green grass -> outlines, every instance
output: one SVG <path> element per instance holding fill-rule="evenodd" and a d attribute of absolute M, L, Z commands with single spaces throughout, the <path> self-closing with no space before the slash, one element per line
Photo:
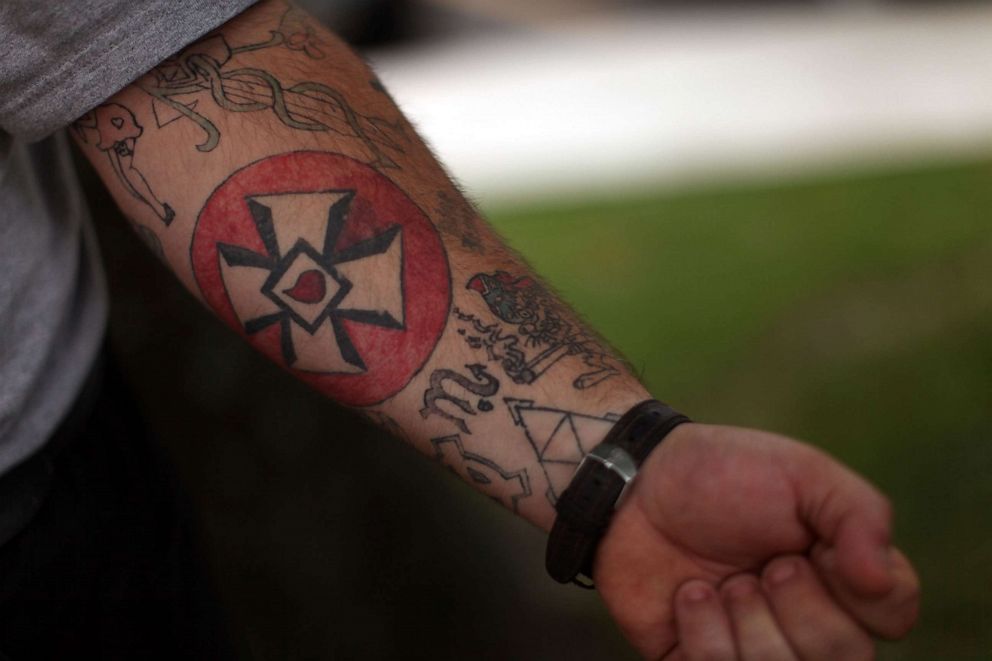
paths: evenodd
<path fill-rule="evenodd" d="M 897 538 L 918 565 L 924 585 L 924 617 L 909 641 L 883 649 L 885 659 L 992 659 L 992 340 L 992 162 L 876 176 L 850 176 L 802 184 L 646 197 L 581 205 L 487 210 L 496 227 L 634 364 L 653 391 L 702 419 L 775 429 L 817 443 L 870 477 L 891 495 L 897 507 Z"/>

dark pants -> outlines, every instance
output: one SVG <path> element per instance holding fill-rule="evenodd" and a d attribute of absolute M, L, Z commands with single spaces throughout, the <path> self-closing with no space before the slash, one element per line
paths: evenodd
<path fill-rule="evenodd" d="M 232 659 L 219 610 L 207 585 L 193 539 L 190 515 L 166 463 L 159 457 L 115 368 L 103 358 L 82 400 L 43 453 L 31 461 L 42 462 L 51 479 L 46 499 L 25 529 L 0 548 L 0 661 L 25 661 L 43 659 Z"/>

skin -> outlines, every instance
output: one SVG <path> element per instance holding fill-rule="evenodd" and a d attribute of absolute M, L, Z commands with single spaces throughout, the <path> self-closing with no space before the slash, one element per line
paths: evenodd
<path fill-rule="evenodd" d="M 766 645 L 791 651 L 781 658 L 822 659 L 871 658 L 873 636 L 894 639 L 906 635 L 916 620 L 919 604 L 919 582 L 907 559 L 889 544 L 891 517 L 888 501 L 867 482 L 816 449 L 768 432 L 727 427 L 695 424 L 679 426 L 647 460 L 632 495 L 617 514 L 599 551 L 595 571 L 599 591 L 630 641 L 646 658 L 687 659 L 766 659 Z M 790 563 L 797 565 L 791 577 L 775 580 Z M 703 600 L 691 598 L 702 589 Z M 839 656 L 837 650 L 854 650 Z"/>
<path fill-rule="evenodd" d="M 651 396 L 619 359 L 504 245 L 452 183 L 366 65 L 332 34 L 301 12 L 278 2 L 262 2 L 108 100 L 129 109 L 143 128 L 131 165 L 176 215 L 167 227 L 133 195 L 98 149 L 92 126 L 81 120 L 73 134 L 127 216 L 154 232 L 165 261 L 184 285 L 258 350 L 333 399 L 348 404 L 546 531 L 554 520 L 553 498 L 566 487 L 575 463 L 603 437 L 618 415 Z M 599 592 L 632 645 L 648 659 L 869 658 L 874 636 L 901 637 L 914 624 L 918 605 L 918 582 L 907 560 L 890 545 L 890 513 L 886 499 L 861 478 L 809 445 L 764 432 L 690 423 L 679 427 L 650 455 L 600 545 L 593 573 Z M 547 420 L 559 421 L 576 442 L 545 447 L 551 431 Z M 305 260 L 289 248 L 308 236 Z M 775 580 L 785 565 L 794 568 L 789 580 Z M 348 275 L 350 285 L 337 285 L 332 273 Z"/>

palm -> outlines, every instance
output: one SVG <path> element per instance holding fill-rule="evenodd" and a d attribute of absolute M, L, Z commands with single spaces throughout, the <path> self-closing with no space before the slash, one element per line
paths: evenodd
<path fill-rule="evenodd" d="M 637 648 L 647 656 L 655 659 L 676 643 L 673 598 L 680 584 L 692 578 L 701 578 L 716 582 L 732 574 L 759 569 L 763 563 L 775 555 L 805 551 L 815 539 L 804 511 L 818 497 L 798 481 L 806 470 L 831 469 L 837 464 L 808 446 L 764 432 L 726 427 L 684 425 L 676 429 L 646 461 L 628 501 L 619 509 L 598 551 L 594 573 L 598 589 L 621 628 Z"/>

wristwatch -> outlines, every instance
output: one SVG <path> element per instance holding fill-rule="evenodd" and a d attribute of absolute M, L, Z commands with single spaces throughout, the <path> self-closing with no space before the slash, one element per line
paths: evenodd
<path fill-rule="evenodd" d="M 676 426 L 691 420 L 658 400 L 647 400 L 633 407 L 616 423 L 604 440 L 582 459 L 569 485 L 555 504 L 557 515 L 549 536 L 546 554 L 546 569 L 553 579 L 561 583 L 573 582 L 582 587 L 592 588 L 592 567 L 597 547 L 625 493 L 646 457 Z"/>

